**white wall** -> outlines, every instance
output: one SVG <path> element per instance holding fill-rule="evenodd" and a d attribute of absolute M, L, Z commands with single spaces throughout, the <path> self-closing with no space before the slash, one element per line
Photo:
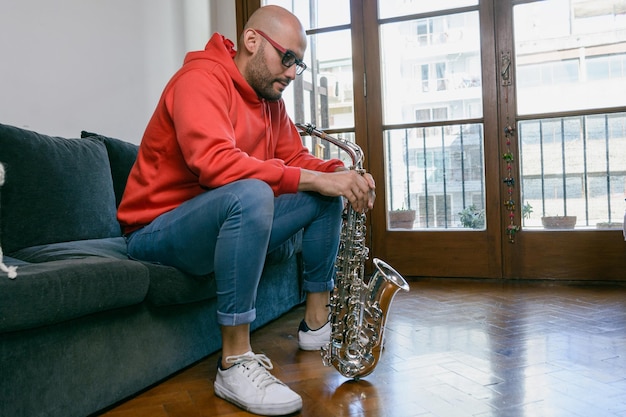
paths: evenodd
<path fill-rule="evenodd" d="M 78 137 L 81 130 L 88 130 L 138 143 L 166 82 L 180 66 L 187 51 L 203 48 L 213 31 L 218 31 L 235 40 L 235 7 L 232 1 L 212 0 L 0 0 L 0 123 L 23 127 L 42 133 L 67 137 Z"/>

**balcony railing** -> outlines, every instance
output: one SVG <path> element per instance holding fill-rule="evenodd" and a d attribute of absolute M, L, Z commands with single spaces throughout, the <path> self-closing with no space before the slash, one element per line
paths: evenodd
<path fill-rule="evenodd" d="M 522 184 L 522 202 L 533 207 L 529 217 L 524 219 L 523 225 L 530 228 L 541 226 L 541 216 L 576 216 L 576 227 L 620 228 L 624 213 L 626 188 L 626 113 L 605 114 L 521 121 L 518 125 L 520 148 L 520 164 Z"/>
<path fill-rule="evenodd" d="M 626 183 L 626 113 L 607 114 L 520 121 L 518 126 L 521 203 L 518 207 L 523 207 L 523 228 L 542 228 L 542 216 L 576 216 L 576 228 L 621 228 L 625 209 Z M 385 132 L 386 176 L 388 194 L 387 211 L 406 209 L 416 210 L 416 217 L 411 229 L 446 229 L 465 228 L 484 229 L 485 190 L 484 171 L 484 145 L 482 124 L 463 125 L 389 130 Z"/>
<path fill-rule="evenodd" d="M 484 223 L 474 222 L 469 227 L 462 213 L 469 210 L 480 217 L 485 207 L 484 166 L 484 146 L 482 124 L 447 126 L 390 130 L 385 133 L 386 175 L 388 194 L 387 208 L 390 212 L 405 209 L 415 210 L 416 216 L 412 229 L 442 229 L 467 227 L 484 228 Z"/>

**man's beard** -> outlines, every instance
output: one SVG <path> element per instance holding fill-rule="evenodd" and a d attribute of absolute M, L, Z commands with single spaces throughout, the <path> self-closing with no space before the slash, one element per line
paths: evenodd
<path fill-rule="evenodd" d="M 273 77 L 269 71 L 261 53 L 258 53 L 252 57 L 247 67 L 247 74 L 246 78 L 248 82 L 255 91 L 258 96 L 269 101 L 278 101 L 282 96 L 282 92 L 275 90 L 273 86 L 274 82 L 280 82 L 285 81 Z"/>

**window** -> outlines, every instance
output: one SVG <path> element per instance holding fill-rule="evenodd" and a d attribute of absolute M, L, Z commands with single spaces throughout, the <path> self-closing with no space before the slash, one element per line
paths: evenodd
<path fill-rule="evenodd" d="M 623 17 L 624 10 L 618 10 L 622 2 L 595 2 L 588 0 L 569 2 L 549 0 L 514 6 L 514 21 L 518 102 L 517 111 L 521 115 L 561 112 L 582 113 L 588 109 L 600 110 L 624 105 L 623 93 L 626 80 L 624 45 L 626 41 L 626 21 Z M 577 216 L 577 227 L 595 227 L 599 224 L 620 221 L 623 217 L 623 204 L 626 187 L 626 113 L 608 113 L 567 117 L 533 117 L 518 123 L 521 156 L 522 200 L 533 207 L 533 214 L 524 220 L 524 227 L 541 227 L 541 216 L 572 215 Z"/>
<path fill-rule="evenodd" d="M 484 180 L 484 149 L 482 124 L 464 123 L 469 118 L 482 118 L 482 103 L 479 20 L 477 11 L 455 12 L 446 9 L 463 5 L 476 5 L 475 1 L 448 1 L 433 3 L 418 1 L 379 1 L 379 17 L 383 19 L 380 26 L 383 112 L 384 125 L 395 125 L 384 131 L 385 169 L 387 197 L 387 209 L 391 211 L 403 208 L 414 209 L 418 212 L 412 230 L 467 228 L 461 213 L 471 207 L 482 213 L 482 225 L 473 228 L 484 230 L 485 185 Z M 419 123 L 433 123 L 442 124 L 435 127 L 422 127 Z M 420 18 L 418 14 L 426 11 L 436 15 Z M 402 68 L 416 68 L 411 71 L 402 71 Z"/>

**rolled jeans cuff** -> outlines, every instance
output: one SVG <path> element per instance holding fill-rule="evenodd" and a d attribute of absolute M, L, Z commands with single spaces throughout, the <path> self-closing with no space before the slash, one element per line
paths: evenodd
<path fill-rule="evenodd" d="M 304 292 L 310 293 L 323 292 L 329 292 L 333 290 L 334 285 L 334 281 L 332 280 L 324 282 L 309 281 L 303 280 L 303 287 Z"/>
<path fill-rule="evenodd" d="M 217 318 L 218 324 L 225 326 L 235 326 L 243 324 L 248 324 L 254 321 L 256 317 L 256 309 L 253 309 L 243 313 L 228 314 L 217 311 Z"/>

